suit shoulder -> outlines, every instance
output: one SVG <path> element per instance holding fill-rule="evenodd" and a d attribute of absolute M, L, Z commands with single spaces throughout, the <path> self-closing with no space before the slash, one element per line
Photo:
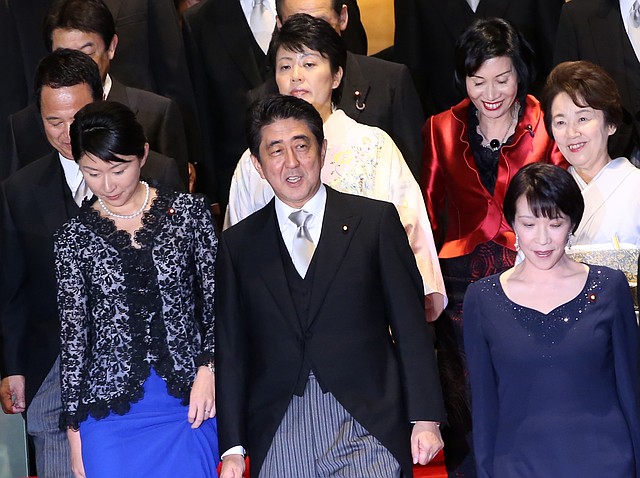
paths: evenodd
<path fill-rule="evenodd" d="M 369 79 L 383 79 L 387 82 L 392 83 L 403 77 L 410 78 L 408 69 L 405 65 L 385 60 L 379 58 L 355 54 L 351 54 L 351 56 L 361 71 L 363 75 Z"/>
<path fill-rule="evenodd" d="M 189 8 L 183 13 L 183 22 L 191 27 L 200 26 L 202 22 L 205 18 L 215 20 L 217 17 L 216 12 L 220 9 L 218 3 L 226 3 L 219 0 L 214 1 L 206 1 L 200 2 Z"/>
<path fill-rule="evenodd" d="M 567 18 L 569 18 L 575 21 L 583 21 L 592 16 L 603 9 L 607 7 L 606 3 L 600 0 L 572 0 L 572 1 L 565 3 L 562 8 L 561 15 Z"/>
<path fill-rule="evenodd" d="M 272 199 L 267 205 L 243 219 L 234 225 L 225 230 L 222 234 L 229 241 L 241 241 L 245 240 L 253 241 L 256 232 L 264 227 L 269 222 L 269 218 L 274 217 L 275 219 L 275 213 Z"/>
<path fill-rule="evenodd" d="M 171 104 L 173 100 L 169 98 L 141 89 L 129 86 L 125 86 L 128 95 L 134 96 L 148 104 L 157 104 L 155 105 L 166 107 Z"/>
<path fill-rule="evenodd" d="M 13 113 L 9 116 L 9 120 L 12 124 L 27 123 L 32 122 L 32 119 L 37 118 L 38 112 L 36 105 L 32 103 L 18 111 Z"/>
<path fill-rule="evenodd" d="M 30 184 L 36 181 L 46 169 L 52 167 L 51 162 L 58 159 L 49 154 L 26 165 L 7 178 L 3 183 L 3 187 L 7 195 L 14 190 L 19 190 L 26 184 Z"/>
<path fill-rule="evenodd" d="M 390 208 L 391 209 L 396 210 L 394 205 L 387 201 L 371 198 L 339 191 L 327 187 L 328 196 L 333 198 L 330 200 L 342 210 L 347 210 L 349 207 L 355 210 L 362 211 L 368 211 L 372 213 L 377 213 L 381 214 Z"/>

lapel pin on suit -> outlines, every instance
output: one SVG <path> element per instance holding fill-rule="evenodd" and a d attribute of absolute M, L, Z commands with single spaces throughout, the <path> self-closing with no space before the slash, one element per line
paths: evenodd
<path fill-rule="evenodd" d="M 342 230 L 344 234 L 347 234 L 349 229 L 349 226 L 347 224 L 343 224 L 345 225 L 342 225 Z"/>
<path fill-rule="evenodd" d="M 357 110 L 362 111 L 366 108 L 366 101 L 368 97 L 371 87 L 369 86 L 364 96 L 364 98 L 360 90 L 355 90 L 354 93 L 355 106 Z"/>

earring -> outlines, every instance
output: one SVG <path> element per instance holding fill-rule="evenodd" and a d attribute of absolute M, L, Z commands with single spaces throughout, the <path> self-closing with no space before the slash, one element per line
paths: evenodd
<path fill-rule="evenodd" d="M 568 236 L 567 241 L 567 248 L 570 249 L 571 249 L 573 242 L 574 234 L 572 233 L 571 232 Z"/>
<path fill-rule="evenodd" d="M 517 233 L 515 235 L 515 244 L 514 242 L 515 249 L 518 253 L 520 250 L 519 239 Z"/>

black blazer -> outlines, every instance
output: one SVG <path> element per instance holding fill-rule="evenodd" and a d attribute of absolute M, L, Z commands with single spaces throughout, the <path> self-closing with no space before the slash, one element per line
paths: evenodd
<path fill-rule="evenodd" d="M 175 5 L 172 0 L 103 0 L 114 16 L 119 41 L 115 57 L 111 62 L 110 69 L 114 76 L 129 86 L 146 90 L 174 100 L 179 108 L 184 123 L 189 159 L 193 162 L 198 160 L 202 152 L 202 140 L 196 112 L 196 102 L 190 77 Z M 159 151 L 168 156 L 174 157 L 181 165 L 179 157 L 164 151 Z"/>
<path fill-rule="evenodd" d="M 111 64 L 111 71 L 124 82 L 129 85 L 151 91 L 176 100 L 184 114 L 186 110 L 195 111 L 195 101 L 190 81 L 174 3 L 170 0 L 104 0 L 115 20 L 119 42 L 116 55 Z M 31 100 L 33 76 L 38 63 L 47 53 L 43 39 L 42 26 L 47 11 L 53 2 L 49 0 L 1 0 L 7 3 L 7 12 L 10 22 L 14 29 L 13 36 L 20 46 L 19 51 L 24 72 L 25 90 Z M 12 113 L 25 106 L 27 102 L 25 97 L 25 102 Z"/>
<path fill-rule="evenodd" d="M 615 0 L 573 0 L 563 6 L 559 24 L 554 59 L 556 64 L 564 61 L 585 60 L 599 65 L 607 71 L 613 78 L 621 95 L 624 111 L 623 123 L 609 141 L 609 151 L 612 157 L 624 156 L 629 158 L 634 146 L 640 145 L 640 65 L 624 27 L 621 15 L 619 2 Z"/>
<path fill-rule="evenodd" d="M 423 123 L 423 116 L 419 97 L 408 70 L 404 65 L 348 52 L 346 67 L 342 82 L 343 87 L 342 94 L 338 107 L 354 120 L 367 125 L 379 127 L 390 135 L 402 153 L 404 158 L 418 181 L 422 165 L 422 151 L 423 145 L 420 131 Z M 248 93 L 248 102 L 251 103 L 269 94 L 277 94 L 278 90 L 274 77 L 270 77 L 264 84 Z"/>
<path fill-rule="evenodd" d="M 235 445 L 243 444 L 251 457 L 251 477 L 257 477 L 275 432 L 293 395 L 305 354 L 321 385 L 333 394 L 352 416 L 395 455 L 407 476 L 411 474 L 410 420 L 443 421 L 444 413 L 430 329 L 424 319 L 424 300 L 421 279 L 397 212 L 392 204 L 336 192 L 327 187 L 327 200 L 321 236 L 314 256 L 315 272 L 310 301 L 308 324 L 299 320 L 288 288 L 280 246 L 281 239 L 273 202 L 223 233 L 217 260 L 216 334 L 217 398 L 220 449 L 224 451 Z"/>
<path fill-rule="evenodd" d="M 180 177 L 185 185 L 188 185 L 187 148 L 183 122 L 179 109 L 174 101 L 147 91 L 129 87 L 112 78 L 113 82 L 108 99 L 122 103 L 132 109 L 143 128 L 150 144 L 151 149 L 176 160 Z M 45 135 L 41 115 L 34 103 L 9 117 L 9 134 L 11 150 L 9 173 L 14 172 L 29 163 L 50 152 L 52 148 Z"/>
<path fill-rule="evenodd" d="M 79 208 L 73 201 L 60 164 L 58 153 L 53 152 L 27 165 L 3 183 L 2 212 L 2 228 L 0 236 L 0 266 L 2 270 L 2 302 L 0 309 L 0 324 L 3 338 L 4 366 L 8 375 L 25 375 L 27 405 L 31 401 L 58 356 L 60 344 L 56 296 L 56 282 L 54 270 L 53 235 L 55 231 L 78 212 Z M 176 184 L 177 171 L 174 160 L 155 154 L 149 156 L 142 172 L 143 177 L 154 179 L 168 187 L 181 187 L 181 183 Z"/>
<path fill-rule="evenodd" d="M 537 57 L 538 83 L 531 92 L 535 94 L 541 87 L 552 66 L 553 49 L 556 29 L 563 0 L 481 0 L 475 14 L 471 9 L 466 0 L 394 0 L 395 8 L 395 37 L 394 56 L 396 60 L 407 65 L 414 76 L 424 109 L 427 117 L 445 110 L 456 104 L 466 96 L 466 92 L 458 92 L 454 86 L 455 54 L 455 44 L 460 35 L 479 17 L 503 17 L 524 34 L 536 52 Z"/>
<path fill-rule="evenodd" d="M 256 42 L 238 0 L 205 0 L 184 12 L 183 23 L 184 42 L 197 101 L 198 116 L 204 140 L 205 153 L 198 166 L 198 189 L 225 206 L 228 202 L 229 187 L 235 166 L 247 146 L 245 135 L 246 97 L 248 91 L 261 85 L 268 76 L 267 58 Z M 358 28 L 357 17 L 348 22 L 352 29 Z"/>

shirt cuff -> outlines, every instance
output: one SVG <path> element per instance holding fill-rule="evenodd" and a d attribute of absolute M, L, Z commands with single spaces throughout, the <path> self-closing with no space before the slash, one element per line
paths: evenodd
<path fill-rule="evenodd" d="M 221 455 L 221 459 L 224 459 L 226 456 L 234 454 L 239 454 L 243 456 L 243 458 L 246 454 L 246 450 L 240 445 L 238 445 L 232 447 L 226 451 Z"/>

